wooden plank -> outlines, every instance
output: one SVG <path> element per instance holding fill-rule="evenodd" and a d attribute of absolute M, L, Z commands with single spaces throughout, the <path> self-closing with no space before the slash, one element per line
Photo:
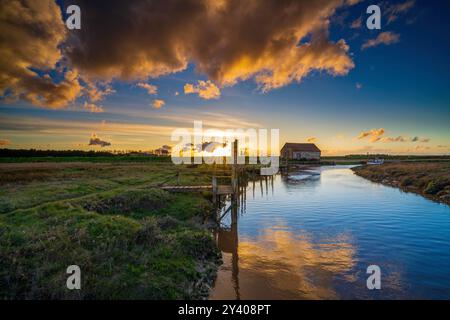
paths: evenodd
<path fill-rule="evenodd" d="M 218 188 L 218 192 L 216 192 L 220 195 L 228 194 L 232 194 L 233 192 L 233 190 L 231 186 L 227 185 L 219 185 Z"/>
<path fill-rule="evenodd" d="M 213 189 L 213 185 L 201 185 L 199 186 L 162 186 L 161 189 L 169 191 L 188 192 L 196 191 L 209 190 Z M 219 195 L 232 194 L 233 190 L 231 186 L 229 185 L 218 185 L 217 188 L 217 194 Z"/>

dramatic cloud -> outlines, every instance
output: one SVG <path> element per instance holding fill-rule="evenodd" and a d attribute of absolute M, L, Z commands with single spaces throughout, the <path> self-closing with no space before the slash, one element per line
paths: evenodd
<path fill-rule="evenodd" d="M 389 32 L 383 32 L 378 35 L 375 39 L 371 39 L 366 42 L 361 46 L 363 50 L 371 47 L 375 47 L 381 44 L 388 45 L 393 44 L 398 42 L 400 38 L 400 35 L 392 32 L 387 31 Z"/>
<path fill-rule="evenodd" d="M 351 23 L 350 28 L 354 29 L 358 29 L 361 28 L 362 24 L 362 19 L 360 16 L 359 18 L 355 20 Z"/>
<path fill-rule="evenodd" d="M 385 132 L 384 128 L 379 128 L 381 129 L 373 129 L 369 131 L 364 131 L 359 134 L 357 138 L 357 139 L 361 140 L 362 139 L 369 138 L 370 143 L 371 142 L 375 142 L 379 141 L 384 134 Z"/>
<path fill-rule="evenodd" d="M 301 80 L 312 71 L 324 71 L 335 76 L 347 74 L 354 64 L 349 54 L 349 47 L 343 39 L 333 42 L 328 37 L 329 21 L 338 8 L 355 4 L 358 0 L 267 0 L 263 2 L 251 0 L 198 0 L 134 1 L 112 0 L 106 3 L 86 0 L 63 1 L 64 9 L 69 4 L 78 4 L 82 9 L 82 29 L 68 32 L 65 27 L 60 8 L 54 0 L 2 0 L 0 4 L 0 23 L 2 48 L 0 52 L 0 96 L 7 102 L 22 99 L 41 107 L 56 108 L 65 107 L 84 94 L 92 102 L 97 102 L 115 91 L 108 85 L 112 80 L 141 81 L 185 70 L 189 64 L 194 65 L 197 71 L 207 76 L 217 88 L 214 94 L 197 88 L 199 96 L 216 97 L 219 86 L 230 86 L 240 81 L 254 79 L 261 91 L 266 92 Z"/>
<path fill-rule="evenodd" d="M 315 137 L 309 137 L 308 139 L 307 137 L 307 142 L 312 143 L 318 142 L 316 141 L 319 140 Z"/>
<path fill-rule="evenodd" d="M 0 139 L 0 146 L 6 146 L 11 144 L 10 140 L 6 139 Z"/>
<path fill-rule="evenodd" d="M 220 97 L 221 93 L 219 89 L 215 84 L 210 81 L 205 81 L 199 80 L 197 85 L 190 84 L 186 84 L 184 87 L 184 93 L 187 94 L 192 94 L 197 93 L 199 97 L 200 97 L 207 100 L 212 99 L 217 99 Z"/>
<path fill-rule="evenodd" d="M 92 113 L 102 113 L 104 112 L 103 108 L 92 103 L 85 102 L 83 106 L 84 109 Z"/>
<path fill-rule="evenodd" d="M 112 0 L 105 3 L 83 0 L 70 2 L 80 5 L 83 10 L 82 30 L 70 34 L 70 47 L 67 52 L 72 65 L 91 77 L 107 79 L 118 78 L 125 80 L 142 80 L 185 70 L 190 62 L 194 64 L 198 72 L 203 73 L 220 86 L 232 85 L 239 81 L 254 78 L 261 90 L 265 91 L 281 87 L 295 81 L 299 82 L 312 70 L 325 71 L 333 75 L 344 75 L 355 66 L 348 53 L 349 48 L 343 39 L 332 43 L 328 38 L 328 21 L 338 7 L 354 4 L 358 1 L 332 0 L 311 1 L 289 0 L 244 1 L 238 0 L 191 0 L 135 1 Z M 311 35 L 309 42 L 299 42 Z"/>
<path fill-rule="evenodd" d="M 154 101 L 153 99 L 152 106 L 157 109 L 158 109 L 162 108 L 165 104 L 165 101 L 160 99 L 155 99 Z"/>
<path fill-rule="evenodd" d="M 1 0 L 0 5 L 0 27 L 1 33 L 0 37 L 2 45 L 0 52 L 0 96 L 8 102 L 22 99 L 38 106 L 53 108 L 62 107 L 73 101 L 79 96 L 82 89 L 78 79 L 78 72 L 74 70 L 68 71 L 61 78 L 48 73 L 55 69 L 63 54 L 59 47 L 66 36 L 66 29 L 63 22 L 60 9 L 53 0 L 44 0 L 40 1 L 30 0 L 17 1 L 13 0 Z"/>
<path fill-rule="evenodd" d="M 140 82 L 142 83 L 138 83 L 137 86 L 146 90 L 149 95 L 156 95 L 158 91 L 157 86 L 150 84 Z"/>
<path fill-rule="evenodd" d="M 89 144 L 91 146 L 98 146 L 102 147 L 111 146 L 111 143 L 100 139 L 95 133 L 91 136 Z"/>
<path fill-rule="evenodd" d="M 385 10 L 384 14 L 387 16 L 388 24 L 396 20 L 397 20 L 398 16 L 408 11 L 412 8 L 413 8 L 415 4 L 415 0 L 411 0 L 403 3 L 391 5 Z"/>

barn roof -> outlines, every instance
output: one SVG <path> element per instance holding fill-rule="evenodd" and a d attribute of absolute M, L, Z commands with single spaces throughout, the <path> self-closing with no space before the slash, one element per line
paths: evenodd
<path fill-rule="evenodd" d="M 313 143 L 286 143 L 283 147 L 282 149 L 288 148 L 292 150 L 293 151 L 300 152 L 298 151 L 309 152 L 321 152 L 321 150 Z"/>

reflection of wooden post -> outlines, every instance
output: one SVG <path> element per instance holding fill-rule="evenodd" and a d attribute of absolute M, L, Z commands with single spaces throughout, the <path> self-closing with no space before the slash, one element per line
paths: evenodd
<path fill-rule="evenodd" d="M 218 186 L 217 185 L 217 180 L 216 176 L 213 176 L 212 179 L 212 183 L 213 199 L 213 204 L 216 205 L 217 197 Z"/>
<path fill-rule="evenodd" d="M 232 278 L 234 286 L 237 301 L 240 300 L 240 296 L 239 273 L 239 266 L 238 245 L 239 243 L 238 238 L 238 230 L 237 226 L 238 214 L 238 200 L 235 193 L 232 195 L 231 224 L 231 230 L 232 237 L 234 241 L 232 255 Z"/>

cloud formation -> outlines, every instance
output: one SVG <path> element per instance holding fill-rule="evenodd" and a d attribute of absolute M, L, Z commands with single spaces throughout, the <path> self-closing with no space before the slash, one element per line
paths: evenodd
<path fill-rule="evenodd" d="M 98 146 L 102 147 L 111 146 L 111 143 L 103 140 L 98 137 L 94 132 L 91 136 L 89 144 L 91 146 Z"/>
<path fill-rule="evenodd" d="M 213 83 L 210 80 L 206 81 L 199 80 L 197 85 L 189 84 L 189 83 L 184 86 L 184 93 L 187 94 L 192 94 L 197 93 L 199 97 L 200 97 L 207 100 L 212 99 L 218 99 L 221 95 L 220 89 Z"/>
<path fill-rule="evenodd" d="M 87 79 L 83 79 L 85 83 L 84 90 L 84 92 L 91 102 L 96 102 L 101 101 L 108 95 L 112 94 L 116 92 L 111 86 L 109 83 L 96 83 Z"/>
<path fill-rule="evenodd" d="M 0 146 L 6 146 L 11 144 L 11 141 L 7 139 L 0 139 Z"/>
<path fill-rule="evenodd" d="M 399 136 L 395 137 L 385 137 L 380 140 L 383 142 L 405 142 L 410 141 L 409 139 L 402 136 Z"/>
<path fill-rule="evenodd" d="M 318 139 L 315 137 L 308 137 L 307 140 L 308 143 L 313 143 L 317 142 Z"/>
<path fill-rule="evenodd" d="M 415 0 L 410 0 L 405 2 L 388 6 L 384 13 L 387 17 L 387 22 L 388 24 L 397 20 L 398 16 L 405 13 L 414 7 L 415 3 Z"/>
<path fill-rule="evenodd" d="M 346 75 L 354 66 L 345 40 L 330 41 L 328 35 L 329 20 L 338 8 L 355 4 L 359 0 L 284 0 L 249 1 L 233 0 L 200 0 L 132 1 L 112 0 L 105 3 L 83 0 L 63 1 L 65 7 L 69 4 L 76 4 L 82 8 L 82 30 L 67 32 L 62 17 L 61 10 L 54 0 L 2 0 L 0 4 L 0 21 L 2 48 L 0 52 L 0 96 L 7 102 L 22 99 L 38 106 L 50 108 L 59 108 L 68 106 L 84 94 L 91 103 L 100 101 L 107 95 L 115 92 L 109 84 L 113 80 L 140 81 L 182 71 L 190 64 L 194 65 L 197 71 L 206 75 L 216 88 L 212 96 L 217 97 L 218 86 L 231 86 L 240 81 L 254 79 L 261 91 L 266 92 L 301 80 L 312 71 L 325 71 L 332 75 Z M 200 97 L 211 97 L 211 92 L 197 89 Z M 142 86 L 151 94 L 157 90 L 150 86 Z"/>
<path fill-rule="evenodd" d="M 400 35 L 393 32 L 387 31 L 388 32 L 383 32 L 378 35 L 375 39 L 371 39 L 365 42 L 362 46 L 362 50 L 364 50 L 371 47 L 375 47 L 382 44 L 387 45 L 393 44 L 399 42 L 400 38 Z"/>
<path fill-rule="evenodd" d="M 158 91 L 158 90 L 157 86 L 150 84 L 141 82 L 137 84 L 137 86 L 146 90 L 149 95 L 156 95 Z"/>
<path fill-rule="evenodd" d="M 165 101 L 161 99 L 156 99 L 154 100 L 153 100 L 152 104 L 153 108 L 158 109 L 162 108 L 165 105 Z"/>
<path fill-rule="evenodd" d="M 411 139 L 412 142 L 416 142 L 427 143 L 431 141 L 431 139 L 429 138 L 421 138 L 416 136 L 412 138 Z"/>
<path fill-rule="evenodd" d="M 348 53 L 349 47 L 343 39 L 333 42 L 328 39 L 328 21 L 338 7 L 354 4 L 358 1 L 336 0 L 308 1 L 292 0 L 280 1 L 276 0 L 258 1 L 224 0 L 191 0 L 135 1 L 112 0 L 105 4 L 84 0 L 70 1 L 83 7 L 83 27 L 80 32 L 70 33 L 70 49 L 68 55 L 72 64 L 90 76 L 106 79 L 119 78 L 125 80 L 146 79 L 185 70 L 189 63 L 193 63 L 198 72 L 205 74 L 213 81 L 221 86 L 232 85 L 239 81 L 254 78 L 261 90 L 266 91 L 284 86 L 294 81 L 299 82 L 312 70 L 325 71 L 333 75 L 344 75 L 355 66 Z M 312 41 L 298 44 L 310 34 Z"/>
<path fill-rule="evenodd" d="M 102 107 L 97 105 L 93 103 L 90 103 L 86 101 L 83 106 L 83 108 L 87 111 L 88 111 L 92 113 L 103 113 L 104 111 Z"/>
<path fill-rule="evenodd" d="M 362 24 L 362 18 L 360 17 L 358 18 L 351 23 L 350 28 L 354 29 L 358 29 L 361 28 Z"/>
<path fill-rule="evenodd" d="M 417 136 L 411 137 L 398 136 L 396 137 L 390 137 L 384 136 L 385 132 L 385 128 L 382 128 L 378 129 L 373 129 L 366 131 L 362 131 L 357 137 L 358 140 L 360 140 L 368 138 L 370 142 L 374 143 L 379 141 L 382 142 L 388 143 L 397 142 L 414 142 L 427 143 L 431 141 L 431 139 L 429 138 L 421 138 Z"/>
<path fill-rule="evenodd" d="M 364 131 L 359 134 L 357 138 L 357 139 L 361 140 L 367 138 L 369 138 L 370 143 L 371 142 L 375 142 L 379 141 L 384 134 L 385 132 L 384 128 L 380 128 L 378 129 L 372 129 L 368 131 Z"/>
<path fill-rule="evenodd" d="M 12 0 L 2 0 L 0 4 L 0 27 L 1 33 L 0 37 L 2 45 L 0 52 L 0 96 L 7 102 L 22 99 L 38 106 L 52 108 L 62 107 L 74 101 L 81 93 L 81 87 L 78 73 L 75 69 L 68 71 L 61 77 L 50 75 L 50 71 L 54 70 L 62 57 L 60 46 L 66 36 L 66 31 L 58 5 L 52 0 L 35 1 L 31 0 L 16 1 Z"/>

